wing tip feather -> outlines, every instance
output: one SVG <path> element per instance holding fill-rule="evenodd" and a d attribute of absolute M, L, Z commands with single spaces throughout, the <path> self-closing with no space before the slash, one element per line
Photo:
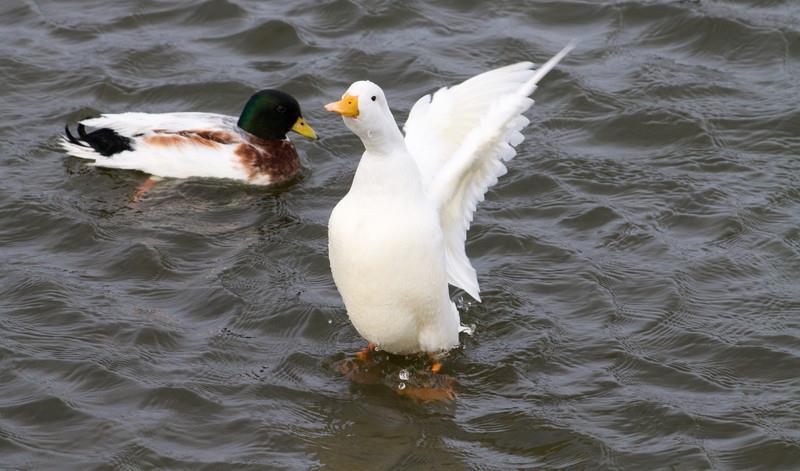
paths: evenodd
<path fill-rule="evenodd" d="M 556 54 L 536 70 L 536 72 L 532 78 L 525 85 L 535 87 L 536 84 L 545 76 L 568 54 L 577 46 L 577 39 L 572 39 Z M 534 89 L 532 89 L 528 94 L 532 93 Z"/>

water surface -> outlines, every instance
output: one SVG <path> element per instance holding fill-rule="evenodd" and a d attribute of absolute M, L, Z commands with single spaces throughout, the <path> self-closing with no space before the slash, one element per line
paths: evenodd
<path fill-rule="evenodd" d="M 0 5 L 0 450 L 3 469 L 216 469 L 399 468 L 674 469 L 798 469 L 800 462 L 800 7 L 794 0 L 590 1 L 407 2 L 206 0 L 141 2 L 9 0 Z M 333 366 L 365 345 L 349 322 L 327 267 L 326 226 L 329 212 L 348 189 L 362 147 L 337 118 L 321 110 L 354 80 L 369 79 L 382 85 L 400 123 L 417 97 L 488 69 L 521 60 L 543 62 L 574 37 L 581 45 L 541 83 L 519 154 L 477 212 L 466 249 L 478 272 L 484 302 L 462 308 L 462 321 L 477 328 L 446 361 L 444 372 L 458 381 L 458 399 L 450 404 L 418 404 L 383 386 L 354 385 Z M 146 175 L 93 168 L 60 152 L 56 141 L 65 121 L 100 111 L 206 111 L 237 114 L 252 90 L 279 87 L 297 96 L 320 141 L 296 139 L 306 170 L 293 184 L 269 189 L 210 179 L 162 181 L 138 204 L 129 200 Z"/>

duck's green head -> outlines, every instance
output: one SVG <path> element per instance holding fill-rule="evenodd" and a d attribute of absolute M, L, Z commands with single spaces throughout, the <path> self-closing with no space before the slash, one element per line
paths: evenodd
<path fill-rule="evenodd" d="M 245 106 L 238 121 L 238 126 L 249 133 L 263 139 L 285 139 L 287 133 L 291 130 L 311 139 L 317 139 L 315 131 L 303 120 L 299 104 L 292 96 L 279 90 L 268 89 L 259 91 L 251 97 Z"/>

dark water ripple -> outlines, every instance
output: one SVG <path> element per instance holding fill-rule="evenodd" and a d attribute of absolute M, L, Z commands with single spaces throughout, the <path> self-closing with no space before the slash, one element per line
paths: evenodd
<path fill-rule="evenodd" d="M 800 464 L 800 164 L 800 8 L 794 1 L 716 0 L 598 2 L 584 0 L 521 2 L 363 2 L 337 0 L 307 3 L 218 0 L 129 2 L 16 0 L 0 4 L 0 176 L 0 469 L 218 469 L 309 468 L 326 467 L 540 469 L 796 469 Z M 336 363 L 364 346 L 344 312 L 327 268 L 326 225 L 330 210 L 349 185 L 361 145 L 321 107 L 354 80 L 368 78 L 383 85 L 401 122 L 418 96 L 495 66 L 521 60 L 543 61 L 570 39 L 578 37 L 581 46 L 541 84 L 521 152 L 476 215 L 467 246 L 480 277 L 485 303 L 465 306 L 461 318 L 477 328 L 447 360 L 445 372 L 458 381 L 458 400 L 444 405 L 415 404 L 384 387 L 352 384 L 338 372 Z M 290 185 L 270 190 L 211 180 L 163 181 L 139 204 L 129 199 L 145 175 L 97 169 L 62 155 L 55 140 L 64 122 L 101 110 L 210 111 L 235 114 L 252 89 L 280 86 L 299 98 L 322 140 L 299 142 L 307 171 Z"/>

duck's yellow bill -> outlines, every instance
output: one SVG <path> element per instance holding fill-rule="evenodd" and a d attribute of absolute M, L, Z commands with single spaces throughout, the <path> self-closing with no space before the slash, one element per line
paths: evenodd
<path fill-rule="evenodd" d="M 328 111 L 334 112 L 346 117 L 356 118 L 359 114 L 358 101 L 358 97 L 345 94 L 340 101 L 327 104 L 324 108 Z"/>
<path fill-rule="evenodd" d="M 299 117 L 291 129 L 292 131 L 296 132 L 301 135 L 310 139 L 317 139 L 317 135 L 311 126 L 306 123 L 302 117 Z"/>

